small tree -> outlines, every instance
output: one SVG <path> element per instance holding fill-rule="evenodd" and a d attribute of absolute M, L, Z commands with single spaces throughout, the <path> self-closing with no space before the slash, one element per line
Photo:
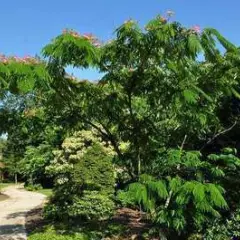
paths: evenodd
<path fill-rule="evenodd" d="M 24 155 L 24 157 L 19 163 L 20 172 L 22 175 L 26 180 L 27 184 L 33 185 L 36 184 L 42 184 L 42 181 L 46 179 L 47 177 L 45 173 L 45 167 L 49 165 L 51 160 L 53 159 L 52 148 L 50 145 L 43 144 L 36 147 L 28 146 Z"/>

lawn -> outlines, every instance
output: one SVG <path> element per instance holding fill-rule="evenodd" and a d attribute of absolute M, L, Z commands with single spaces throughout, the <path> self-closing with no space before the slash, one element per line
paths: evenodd
<path fill-rule="evenodd" d="M 52 196 L 52 189 L 39 189 L 41 190 L 36 190 L 36 192 L 43 194 L 48 197 Z"/>
<path fill-rule="evenodd" d="M 11 185 L 11 183 L 0 183 L 0 192 L 3 188 L 7 187 Z"/>

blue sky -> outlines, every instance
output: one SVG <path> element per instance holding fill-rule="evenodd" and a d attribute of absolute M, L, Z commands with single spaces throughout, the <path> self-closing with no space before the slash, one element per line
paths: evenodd
<path fill-rule="evenodd" d="M 240 33 L 239 29 L 240 23 L 240 17 L 239 13 L 240 5 L 240 0 L 194 0 L 111 0 L 88 0 L 86 1 L 76 0 L 2 0 L 0 7 L 0 53 L 8 55 L 19 55 L 19 56 L 39 54 L 43 46 L 45 45 L 65 28 L 72 28 L 82 33 L 91 32 L 102 40 L 106 40 L 112 37 L 114 29 L 127 19 L 132 18 L 139 21 L 142 26 L 149 20 L 159 14 L 163 13 L 167 10 L 172 10 L 176 13 L 174 18 L 178 21 L 187 26 L 200 25 L 201 28 L 208 27 L 213 27 L 218 29 L 221 33 L 235 44 L 240 45 Z M 76 72 L 80 77 L 94 80 L 98 78 L 98 73 L 92 70 L 81 72 Z"/>

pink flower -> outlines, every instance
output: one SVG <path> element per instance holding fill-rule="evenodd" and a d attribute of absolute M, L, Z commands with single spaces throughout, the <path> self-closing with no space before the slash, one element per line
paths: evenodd
<path fill-rule="evenodd" d="M 5 63 L 9 62 L 8 61 L 8 59 L 4 56 L 3 58 L 2 55 L 0 58 L 0 62 Z"/>
<path fill-rule="evenodd" d="M 28 55 L 27 55 L 23 57 L 23 59 L 28 60 L 28 59 L 32 59 L 32 57 Z"/>
<path fill-rule="evenodd" d="M 201 33 L 201 29 L 200 26 L 196 25 L 192 27 L 192 30 L 196 33 Z"/>
<path fill-rule="evenodd" d="M 14 60 L 18 62 L 21 62 L 23 60 L 19 57 L 16 56 L 12 58 L 14 59 Z"/>
<path fill-rule="evenodd" d="M 94 36 L 90 33 L 86 33 L 88 34 L 84 34 L 83 37 L 88 40 L 90 40 L 94 39 Z"/>
<path fill-rule="evenodd" d="M 101 43 L 97 42 L 96 42 L 92 44 L 96 47 L 100 47 L 101 45 Z"/>
<path fill-rule="evenodd" d="M 75 32 L 71 34 L 73 37 L 79 37 L 79 34 Z"/>
<path fill-rule="evenodd" d="M 165 13 L 168 14 L 166 15 L 170 17 L 174 15 L 176 13 L 173 11 L 169 10 Z"/>

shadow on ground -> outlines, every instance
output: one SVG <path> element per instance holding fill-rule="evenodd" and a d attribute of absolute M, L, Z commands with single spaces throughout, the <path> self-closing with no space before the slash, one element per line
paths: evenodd
<path fill-rule="evenodd" d="M 138 240 L 143 239 L 142 235 L 146 232 L 148 232 L 151 227 L 151 225 L 142 219 L 139 211 L 127 208 L 123 208 L 118 210 L 113 218 L 109 221 L 94 222 L 82 223 L 82 221 L 75 221 L 71 224 L 66 225 L 54 223 L 56 224 L 53 224 L 43 220 L 42 206 L 40 206 L 27 213 L 26 224 L 26 228 L 28 236 L 37 233 L 44 233 L 48 226 L 54 226 L 56 232 L 74 233 L 80 232 L 86 234 L 90 234 L 95 232 L 99 232 L 103 233 L 103 235 L 109 237 L 105 239 L 113 239 L 124 240 L 133 239 Z"/>
<path fill-rule="evenodd" d="M 2 236 L 5 235 L 14 234 L 12 233 L 17 234 L 24 234 L 25 232 L 23 226 L 21 224 L 18 224 L 14 225 L 1 225 L 0 228 L 0 240 Z"/>
<path fill-rule="evenodd" d="M 21 217 L 25 217 L 26 213 L 26 211 L 20 211 L 22 212 L 18 212 L 7 215 L 7 219 L 9 219 Z"/>

